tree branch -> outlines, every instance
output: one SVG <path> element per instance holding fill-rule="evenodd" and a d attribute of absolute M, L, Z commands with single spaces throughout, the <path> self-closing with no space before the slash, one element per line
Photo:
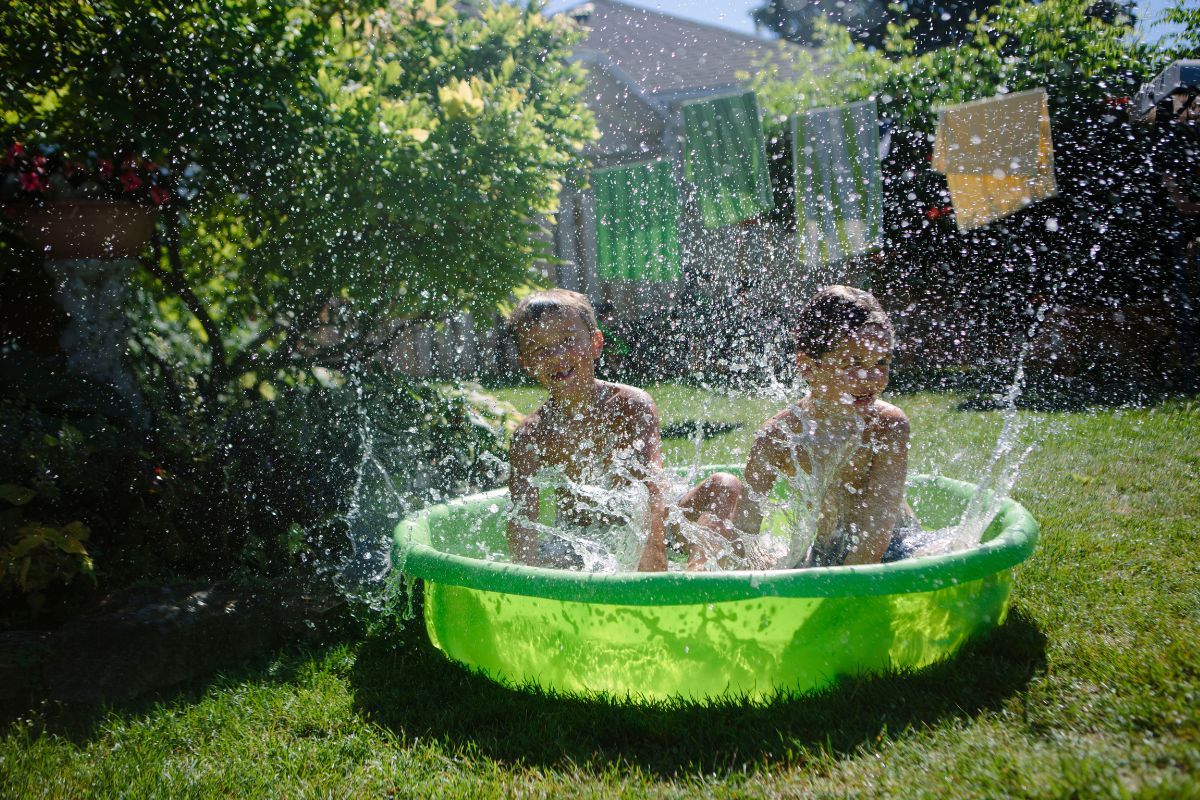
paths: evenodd
<path fill-rule="evenodd" d="M 337 368 L 344 370 L 350 366 L 353 356 L 362 361 L 370 361 L 376 358 L 394 343 L 401 333 L 413 326 L 435 321 L 438 317 L 430 309 L 413 315 L 396 320 L 389 320 L 389 329 L 376 339 L 367 343 L 356 353 L 353 346 L 348 347 L 336 345 L 314 354 L 314 360 L 319 361 L 329 358 L 336 359 Z"/>
<path fill-rule="evenodd" d="M 328 303 L 323 299 L 313 303 L 301 312 L 295 315 L 290 326 L 280 318 L 272 323 L 234 357 L 227 373 L 231 376 L 237 376 L 248 370 L 252 366 L 260 363 L 266 365 L 274 363 L 274 357 L 270 356 L 259 359 L 256 352 L 271 339 L 283 331 L 289 331 L 289 335 L 280 345 L 275 352 L 288 348 L 293 349 L 309 324 L 318 318 L 322 308 Z"/>
<path fill-rule="evenodd" d="M 199 322 L 208 339 L 211 355 L 211 374 L 204 382 L 202 392 L 209 399 L 216 388 L 224 383 L 227 369 L 224 343 L 219 329 L 203 304 L 185 281 L 178 246 L 178 211 L 172 208 L 168 208 L 163 211 L 167 232 L 167 238 L 164 244 L 171 267 L 170 271 L 164 270 L 151 258 L 142 259 L 141 264 L 179 297 Z"/>

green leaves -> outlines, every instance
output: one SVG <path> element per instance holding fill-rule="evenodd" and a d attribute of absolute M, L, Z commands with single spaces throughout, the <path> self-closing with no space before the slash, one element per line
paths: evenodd
<path fill-rule="evenodd" d="M 800 109 L 842 104 L 874 96 L 880 99 L 880 112 L 915 130 L 932 131 L 936 106 L 989 97 L 1002 90 L 1015 91 L 1042 86 L 1063 103 L 1101 99 L 1114 80 L 1131 69 L 1149 77 L 1163 57 L 1134 37 L 1130 21 L 1122 16 L 1110 22 L 1093 15 L 1092 0 L 1047 0 L 1037 3 L 1020 0 L 1002 0 L 968 25 L 969 42 L 916 55 L 915 20 L 889 26 L 890 35 L 883 51 L 871 50 L 853 42 L 845 29 L 821 19 L 816 27 L 823 46 L 799 68 L 797 79 L 784 81 L 762 72 L 756 88 L 770 113 L 768 119 L 778 120 Z"/>
<path fill-rule="evenodd" d="M 134 146 L 177 173 L 189 199 L 178 220 L 178 265 L 161 253 L 160 268 L 188 287 L 221 334 L 228 364 L 257 359 L 242 347 L 278 351 L 300 320 L 312 326 L 312 308 L 339 297 L 364 325 L 385 315 L 408 318 L 466 308 L 487 309 L 529 279 L 542 247 L 529 242 L 595 128 L 582 99 L 583 72 L 566 58 L 579 33 L 571 25 L 510 4 L 484 5 L 468 14 L 441 0 L 304 0 L 270 5 L 254 0 L 50 0 L 0 7 L 0 71 L 14 78 L 0 87 L 0 138 L 51 143 L 83 152 L 92 147 Z M 138 323 L 166 342 L 189 340 L 204 352 L 214 345 L 182 300 L 163 294 L 163 283 L 143 275 L 146 291 L 158 298 L 161 313 Z M 293 344 L 284 367 L 304 368 L 301 349 Z M 209 363 L 210 371 L 234 381 L 234 372 Z M 205 358 L 181 353 L 178 359 L 203 364 Z"/>
<path fill-rule="evenodd" d="M 34 490 L 13 484 L 9 483 L 0 485 L 0 498 L 15 506 L 23 506 L 30 502 L 37 494 Z"/>

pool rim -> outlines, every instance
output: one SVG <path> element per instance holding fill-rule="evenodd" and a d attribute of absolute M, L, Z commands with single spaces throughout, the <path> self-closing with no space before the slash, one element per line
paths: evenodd
<path fill-rule="evenodd" d="M 980 579 L 1022 563 L 1035 549 L 1040 527 L 1028 511 L 1013 499 L 1002 499 L 989 526 L 1001 525 L 1000 534 L 975 548 L 942 555 L 882 564 L 779 570 L 745 570 L 714 572 L 588 573 L 499 562 L 451 554 L 416 541 L 405 532 L 418 527 L 435 514 L 451 513 L 454 509 L 491 503 L 508 495 L 506 489 L 496 489 L 428 507 L 406 517 L 393 530 L 392 564 L 409 577 L 472 589 L 564 601 L 616 605 L 685 605 L 735 601 L 766 597 L 829 597 L 874 596 L 931 591 Z M 934 475 L 909 475 L 909 486 L 937 485 L 961 497 L 976 492 L 975 484 Z M 717 464 L 709 469 L 726 468 Z"/>

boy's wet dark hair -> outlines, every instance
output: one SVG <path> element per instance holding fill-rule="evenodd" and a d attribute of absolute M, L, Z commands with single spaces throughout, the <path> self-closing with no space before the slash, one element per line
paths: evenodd
<path fill-rule="evenodd" d="M 841 285 L 831 285 L 823 288 L 805 304 L 798 314 L 794 328 L 795 349 L 813 359 L 818 359 L 840 346 L 850 335 L 868 325 L 879 326 L 890 340 L 894 337 L 889 317 L 876 298 L 868 292 L 853 287 Z"/>
<path fill-rule="evenodd" d="M 508 321 L 519 346 L 521 334 L 547 313 L 560 313 L 566 311 L 575 314 L 583 321 L 589 332 L 597 331 L 597 325 L 594 309 L 586 296 L 578 292 L 557 288 L 533 292 L 522 299 L 514 309 Z"/>

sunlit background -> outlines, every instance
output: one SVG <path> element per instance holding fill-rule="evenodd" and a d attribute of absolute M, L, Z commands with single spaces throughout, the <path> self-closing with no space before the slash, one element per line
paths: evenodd
<path fill-rule="evenodd" d="M 705 0 L 701 2 L 690 0 L 630 0 L 629 4 L 747 34 L 756 34 L 755 26 L 750 14 L 752 10 L 764 4 L 747 0 Z M 1169 0 L 1139 0 L 1136 5 L 1138 28 L 1148 40 L 1153 41 L 1173 31 L 1171 26 L 1154 24 L 1157 19 L 1170 4 Z M 581 0 L 555 0 L 547 4 L 547 11 L 552 13 L 581 4 Z"/>

